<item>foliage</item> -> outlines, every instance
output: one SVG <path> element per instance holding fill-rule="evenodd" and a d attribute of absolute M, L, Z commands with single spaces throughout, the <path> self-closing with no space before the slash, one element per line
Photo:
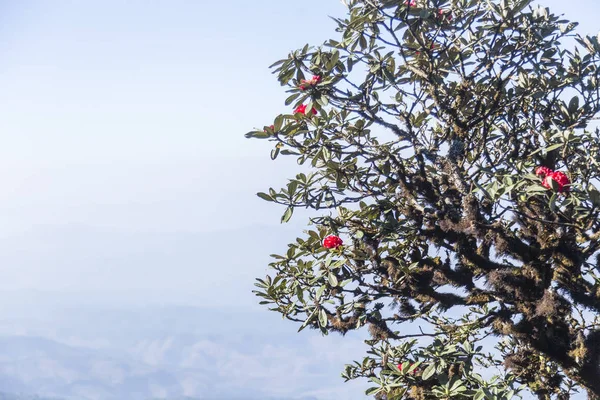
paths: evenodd
<path fill-rule="evenodd" d="M 275 275 L 257 281 L 260 302 L 305 327 L 320 329 L 323 334 L 369 328 L 371 349 L 363 361 L 348 365 L 343 375 L 346 379 L 367 378 L 375 385 L 368 392 L 380 399 L 479 398 L 509 398 L 521 391 L 530 391 L 542 399 L 565 398 L 582 389 L 592 398 L 600 397 L 600 236 L 598 179 L 600 172 L 600 132 L 591 125 L 600 108 L 600 44 L 597 37 L 582 37 L 573 33 L 577 24 L 561 19 L 545 8 L 533 8 L 530 0 L 346 0 L 348 16 L 335 19 L 340 36 L 317 47 L 305 46 L 272 65 L 279 80 L 291 92 L 285 103 L 292 109 L 304 104 L 303 112 L 276 116 L 273 125 L 247 133 L 247 137 L 267 139 L 275 145 L 270 156 L 293 155 L 304 169 L 282 189 L 258 194 L 262 199 L 286 206 L 282 221 L 287 223 L 298 206 L 318 211 L 310 221 L 310 228 L 271 263 Z M 554 181 L 542 181 L 534 172 L 537 165 L 564 172 L 568 180 L 565 190 Z M 328 250 L 321 245 L 324 237 L 334 234 L 344 239 L 345 245 Z M 419 333 L 403 334 L 401 330 L 421 323 Z M 579 45 L 570 50 L 563 42 L 573 37 Z M 481 343 L 494 343 L 497 350 L 484 352 Z"/>

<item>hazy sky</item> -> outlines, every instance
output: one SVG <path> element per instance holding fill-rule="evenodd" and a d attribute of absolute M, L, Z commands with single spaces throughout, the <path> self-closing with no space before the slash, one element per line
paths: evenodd
<path fill-rule="evenodd" d="M 3 140 L 0 150 L 0 289 L 89 290 L 158 290 L 186 292 L 202 301 L 217 296 L 237 301 L 240 288 L 247 291 L 243 301 L 254 302 L 249 294 L 253 277 L 265 274 L 268 254 L 283 250 L 285 241 L 305 222 L 296 218 L 294 227 L 283 228 L 277 224 L 281 210 L 256 198 L 253 193 L 284 181 L 294 170 L 294 162 L 271 162 L 267 143 L 243 139 L 243 134 L 252 128 L 270 124 L 274 116 L 287 110 L 282 101 L 286 95 L 266 66 L 306 43 L 317 44 L 336 35 L 328 15 L 342 16 L 344 8 L 339 1 L 317 0 L 204 1 L 180 0 L 146 1 L 0 0 L 0 130 Z M 581 23 L 580 32 L 597 33 L 599 8 L 595 0 L 547 1 L 543 3 Z M 240 248 L 253 254 L 234 256 Z"/>
<path fill-rule="evenodd" d="M 0 316 L 21 315 L 19 306 L 32 310 L 53 301 L 64 304 L 92 302 L 121 304 L 176 303 L 218 308 L 258 309 L 256 298 L 251 293 L 254 277 L 265 275 L 270 254 L 285 251 L 285 244 L 302 231 L 305 220 L 297 218 L 284 227 L 278 223 L 282 210 L 255 197 L 254 193 L 285 182 L 297 168 L 293 160 L 270 161 L 268 143 L 244 139 L 246 131 L 271 124 L 276 115 L 290 110 L 283 105 L 286 95 L 267 66 L 306 43 L 317 44 L 337 35 L 328 15 L 343 16 L 345 7 L 337 0 L 222 0 L 0 0 L 0 290 Z M 313 351 L 330 364 L 332 385 L 343 362 L 352 360 L 352 352 L 362 352 L 358 338 L 351 335 L 341 342 L 338 336 L 318 339 L 297 354 L 275 354 L 291 365 L 309 366 L 305 383 L 314 375 L 329 381 L 330 377 L 304 359 Z M 598 34 L 599 0 L 546 0 L 544 4 L 580 23 L 580 33 Z M 338 387 L 324 385 L 313 388 L 323 398 L 351 398 L 332 394 Z M 274 363 L 282 378 L 274 383 L 286 386 L 293 375 Z M 234 365 L 260 371 L 254 358 L 242 364 L 238 359 Z M 60 321 L 49 315 L 44 327 L 60 326 Z M 288 339 L 299 340 L 290 322 Z M 239 335 L 250 334 L 240 325 Z"/>

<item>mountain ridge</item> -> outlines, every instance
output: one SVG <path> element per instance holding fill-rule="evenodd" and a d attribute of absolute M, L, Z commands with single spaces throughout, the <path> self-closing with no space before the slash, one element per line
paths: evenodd
<path fill-rule="evenodd" d="M 318 332 L 306 331 L 297 334 L 294 326 L 283 321 L 272 313 L 191 307 L 165 306 L 127 309 L 78 307 L 74 304 L 64 308 L 40 304 L 34 311 L 23 311 L 18 318 L 3 319 L 0 312 L 0 388 L 5 394 L 0 400 L 200 400 L 303 400 L 363 399 L 364 385 L 343 382 L 339 375 L 346 361 L 359 353 L 364 345 L 360 339 L 349 334 L 340 342 L 338 338 L 322 337 Z"/>

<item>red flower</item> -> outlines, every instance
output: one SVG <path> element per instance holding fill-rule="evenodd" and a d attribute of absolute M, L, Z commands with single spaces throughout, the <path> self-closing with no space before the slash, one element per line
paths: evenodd
<path fill-rule="evenodd" d="M 415 7 L 416 5 L 416 0 L 405 0 L 405 3 L 404 4 L 409 6 L 410 7 Z"/>
<path fill-rule="evenodd" d="M 333 235 L 328 235 L 330 236 L 325 237 L 323 241 L 323 247 L 324 247 L 328 249 L 334 249 L 342 245 L 343 243 L 342 239 L 337 236 Z"/>
<path fill-rule="evenodd" d="M 569 190 L 570 181 L 566 174 L 560 171 L 551 172 L 546 175 L 542 182 L 542 186 L 548 189 L 552 189 L 552 181 L 555 181 L 558 187 L 557 190 L 559 192 L 568 192 Z"/>
<path fill-rule="evenodd" d="M 313 76 L 310 80 L 304 81 L 302 81 L 310 85 L 315 85 L 320 82 L 321 78 L 321 77 L 317 75 L 313 75 Z"/>
<path fill-rule="evenodd" d="M 544 178 L 544 177 L 553 173 L 553 170 L 547 167 L 543 166 L 540 166 L 535 169 L 535 174 Z"/>
<path fill-rule="evenodd" d="M 316 85 L 316 84 L 320 82 L 321 78 L 320 76 L 316 75 L 315 75 L 309 80 L 301 80 L 301 84 L 299 87 L 300 90 L 305 90 L 307 87 Z"/>
<path fill-rule="evenodd" d="M 437 17 L 440 19 L 444 19 L 447 23 L 448 22 L 452 21 L 452 16 L 451 12 L 447 12 L 447 11 L 442 9 L 438 9 L 438 13 Z"/>
<path fill-rule="evenodd" d="M 294 113 L 306 114 L 306 105 L 302 104 L 301 103 L 294 111 Z M 311 110 L 314 115 L 318 114 L 317 113 L 316 109 L 313 107 Z"/>
<path fill-rule="evenodd" d="M 403 369 L 402 364 L 398 364 L 397 366 L 400 371 L 404 370 Z M 415 374 L 416 370 L 416 369 L 412 371 L 412 374 Z M 412 366 L 412 362 L 408 367 L 410 368 Z"/>

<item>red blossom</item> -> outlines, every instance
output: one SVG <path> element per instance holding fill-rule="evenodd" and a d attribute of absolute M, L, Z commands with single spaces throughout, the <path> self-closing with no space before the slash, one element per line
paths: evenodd
<path fill-rule="evenodd" d="M 321 78 L 320 76 L 316 75 L 315 75 L 309 80 L 304 80 L 304 79 L 300 81 L 299 89 L 301 90 L 305 90 L 309 87 L 315 86 L 316 84 L 320 82 Z"/>
<path fill-rule="evenodd" d="M 415 7 L 416 5 L 416 0 L 405 0 L 405 3 L 404 4 L 409 6 L 410 7 Z"/>
<path fill-rule="evenodd" d="M 303 104 L 300 104 L 294 111 L 294 113 L 306 114 L 306 108 L 307 106 Z M 311 110 L 314 115 L 318 114 L 317 113 L 316 109 L 313 107 Z"/>
<path fill-rule="evenodd" d="M 333 235 L 328 235 L 330 236 L 325 237 L 323 241 L 323 247 L 324 247 L 328 249 L 334 249 L 342 245 L 343 243 L 342 239 L 337 236 Z"/>
<path fill-rule="evenodd" d="M 442 9 L 438 9 L 438 11 L 437 18 L 445 20 L 447 22 L 453 21 L 452 20 L 452 16 L 451 11 L 446 10 Z"/>
<path fill-rule="evenodd" d="M 535 173 L 537 176 L 541 176 L 542 178 L 554 172 L 553 171 L 553 170 L 547 167 L 543 166 L 540 166 L 535 169 Z"/>
<path fill-rule="evenodd" d="M 549 174 L 548 172 L 542 182 L 542 186 L 548 189 L 552 189 L 552 181 L 556 182 L 557 186 L 558 186 L 557 190 L 560 194 L 560 192 L 568 192 L 569 190 L 570 181 L 566 174 L 560 171 L 552 172 L 552 170 Z"/>
<path fill-rule="evenodd" d="M 541 183 L 542 186 L 547 189 L 551 189 L 552 188 L 551 181 L 552 179 L 550 175 L 549 175 L 543 179 Z"/>
<path fill-rule="evenodd" d="M 557 182 L 559 186 L 558 191 L 561 192 L 566 192 L 570 191 L 568 185 L 572 184 L 566 174 L 560 171 L 557 171 L 552 174 L 552 178 Z"/>

